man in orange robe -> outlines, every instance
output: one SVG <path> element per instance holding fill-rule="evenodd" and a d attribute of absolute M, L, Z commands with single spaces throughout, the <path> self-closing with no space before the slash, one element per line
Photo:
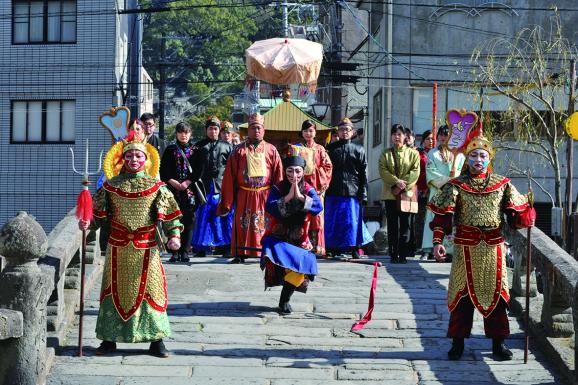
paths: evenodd
<path fill-rule="evenodd" d="M 283 178 L 283 170 L 279 153 L 273 145 L 263 140 L 265 132 L 264 119 L 260 114 L 254 114 L 249 118 L 248 135 L 247 140 L 235 147 L 227 162 L 223 179 L 221 200 L 217 209 L 217 214 L 221 216 L 226 215 L 235 207 L 235 216 L 233 224 L 231 248 L 232 259 L 230 263 L 242 263 L 247 256 L 260 257 L 261 241 L 269 218 L 265 211 L 265 206 L 271 187 L 279 183 Z"/>

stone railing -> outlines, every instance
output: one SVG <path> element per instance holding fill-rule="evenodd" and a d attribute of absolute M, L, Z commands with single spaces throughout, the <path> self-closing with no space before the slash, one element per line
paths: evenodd
<path fill-rule="evenodd" d="M 575 341 L 574 337 L 578 328 L 578 262 L 575 260 L 539 229 L 533 227 L 531 236 L 532 244 L 532 264 L 536 271 L 530 278 L 530 323 L 531 339 L 539 345 L 541 349 L 547 356 L 552 357 L 572 384 L 578 382 L 578 372 L 574 372 L 576 357 Z M 517 231 L 511 229 L 507 233 L 507 239 L 510 244 L 515 263 L 513 271 L 511 309 L 520 316 L 524 313 L 526 292 L 527 240 L 527 229 Z"/>
<path fill-rule="evenodd" d="M 0 231 L 0 252 L 3 256 L 0 271 L 0 384 L 5 385 L 31 385 L 44 384 L 54 355 L 54 348 L 63 345 L 67 328 L 72 324 L 79 302 L 79 250 L 81 246 L 81 237 L 77 222 L 72 213 L 68 214 L 47 237 L 41 226 L 31 216 L 21 211 L 17 216 L 6 223 Z M 87 255 L 88 263 L 100 261 L 100 249 L 94 240 L 97 234 L 92 233 Z M 92 285 L 99 272 L 100 264 L 87 264 L 86 287 Z"/>
<path fill-rule="evenodd" d="M 48 303 L 48 346 L 56 348 L 63 345 L 67 330 L 71 325 L 79 305 L 80 273 L 80 251 L 82 239 L 82 234 L 78 227 L 78 221 L 74 215 L 74 211 L 70 211 L 48 235 L 48 248 L 46 254 L 38 263 L 54 267 L 55 286 Z M 99 232 L 88 232 L 87 241 L 85 287 L 90 288 L 95 282 L 101 267 L 100 249 L 98 239 Z"/>

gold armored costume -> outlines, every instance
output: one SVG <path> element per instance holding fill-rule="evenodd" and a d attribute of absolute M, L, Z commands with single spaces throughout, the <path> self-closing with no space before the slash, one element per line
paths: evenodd
<path fill-rule="evenodd" d="M 484 317 L 490 315 L 501 297 L 508 303 L 509 293 L 504 247 L 504 240 L 501 230 L 504 220 L 504 215 L 509 212 L 513 215 L 527 211 L 528 201 L 526 196 L 519 193 L 507 177 L 488 173 L 473 177 L 467 173 L 445 184 L 440 193 L 433 197 L 428 207 L 436 216 L 432 222 L 434 233 L 434 243 L 441 243 L 445 234 L 451 233 L 452 219 L 456 229 L 454 240 L 455 246 L 448 291 L 448 309 L 452 312 L 462 297 L 469 296 L 474 305 Z"/>
<path fill-rule="evenodd" d="M 164 231 L 168 237 L 179 237 L 182 226 L 180 222 L 181 212 L 171 192 L 166 188 L 165 184 L 152 176 L 158 174 L 158 153 L 149 145 L 135 145 L 119 142 L 109 152 L 105 161 L 105 172 L 108 179 L 94 197 L 94 216 L 98 226 L 104 219 L 110 224 L 110 230 L 101 289 L 99 314 L 96 329 L 98 338 L 106 341 L 119 342 L 134 342 L 157 341 L 171 334 L 166 312 L 167 304 L 166 280 L 157 245 L 156 222 L 160 220 Z M 135 148 L 147 153 L 147 162 L 146 172 L 130 173 L 116 167 L 122 154 L 123 145 L 127 148 Z"/>

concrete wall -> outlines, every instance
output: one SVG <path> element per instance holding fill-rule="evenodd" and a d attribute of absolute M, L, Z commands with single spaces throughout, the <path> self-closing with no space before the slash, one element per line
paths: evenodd
<path fill-rule="evenodd" d="M 0 225 L 21 210 L 25 210 L 36 217 L 48 232 L 75 204 L 76 195 L 80 190 L 81 177 L 72 174 L 68 147 L 72 147 L 78 155 L 82 157 L 86 138 L 90 141 L 92 169 L 97 165 L 97 152 L 110 146 L 109 136 L 98 123 L 98 116 L 112 106 L 117 74 L 123 71 L 117 60 L 117 40 L 123 32 L 118 30 L 117 24 L 122 18 L 116 15 L 116 1 L 110 0 L 95 1 L 79 0 L 77 4 L 77 41 L 73 44 L 46 44 L 12 45 L 12 18 L 0 17 L 0 115 L 0 210 Z M 11 100 L 21 99 L 75 99 L 75 144 L 11 144 Z M 12 1 L 0 0 L 0 9 L 3 15 L 10 15 L 12 11 Z"/>

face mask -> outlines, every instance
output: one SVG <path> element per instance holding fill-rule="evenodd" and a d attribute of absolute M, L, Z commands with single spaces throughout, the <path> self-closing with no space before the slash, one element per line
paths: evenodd
<path fill-rule="evenodd" d="M 482 162 L 483 168 L 487 168 L 489 165 L 489 160 L 483 160 Z M 476 160 L 474 160 L 468 159 L 468 160 L 470 167 L 474 167 L 476 163 Z"/>

